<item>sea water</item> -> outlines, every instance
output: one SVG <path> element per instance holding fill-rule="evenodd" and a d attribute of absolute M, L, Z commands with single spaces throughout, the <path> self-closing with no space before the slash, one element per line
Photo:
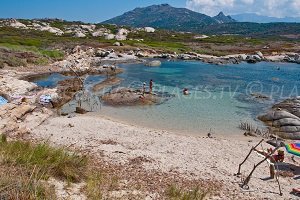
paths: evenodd
<path fill-rule="evenodd" d="M 254 64 L 243 63 L 239 64 L 217 65 L 205 63 L 197 61 L 172 61 L 162 60 L 162 65 L 159 67 L 149 67 L 142 64 L 123 64 L 124 73 L 118 75 L 123 81 L 118 87 L 127 87 L 141 89 L 144 82 L 148 85 L 151 78 L 154 82 L 154 87 L 153 92 L 157 94 L 166 94 L 167 101 L 159 105 L 145 106 L 134 106 L 114 107 L 101 104 L 101 102 L 89 102 L 96 110 L 98 115 L 103 115 L 126 123 L 153 128 L 162 129 L 177 132 L 183 134 L 190 134 L 201 135 L 211 132 L 218 134 L 233 135 L 242 134 L 238 127 L 241 122 L 248 122 L 254 126 L 263 127 L 262 123 L 257 118 L 257 116 L 267 111 L 274 103 L 290 97 L 299 96 L 300 88 L 300 65 L 289 63 L 282 63 L 262 62 Z M 54 87 L 58 81 L 68 78 L 59 74 L 54 74 L 35 81 L 40 86 Z M 86 77 L 85 82 L 85 86 L 91 93 L 91 89 L 95 84 L 105 80 L 105 76 L 94 75 Z M 64 107 L 66 110 L 75 109 L 77 102 L 72 101 Z M 186 96 L 181 93 L 184 88 L 189 89 L 190 95 Z M 265 96 L 269 98 L 255 98 L 255 95 Z M 102 94 L 87 94 L 90 96 L 96 96 Z"/>
<path fill-rule="evenodd" d="M 257 115 L 262 114 L 268 110 L 274 103 L 289 97 L 298 96 L 298 87 L 300 93 L 300 66 L 296 64 L 286 63 L 278 63 L 262 62 L 255 64 L 242 63 L 237 65 L 232 64 L 224 65 L 216 65 L 195 61 L 163 61 L 161 67 L 149 67 L 139 64 L 122 65 L 125 72 L 119 75 L 123 80 L 121 86 L 125 87 L 142 88 L 143 83 L 146 82 L 148 87 L 151 78 L 154 82 L 154 93 L 166 92 L 173 96 L 166 102 L 159 105 L 131 107 L 119 107 L 103 106 L 100 112 L 101 114 L 124 122 L 152 128 L 163 129 L 185 134 L 204 134 L 210 132 L 218 134 L 240 134 L 239 126 L 241 122 L 248 122 L 254 126 L 263 127 L 262 123 L 257 119 Z M 181 91 L 185 88 L 189 89 L 190 95 L 184 96 Z M 269 98 L 255 98 L 255 95 L 265 96 Z"/>

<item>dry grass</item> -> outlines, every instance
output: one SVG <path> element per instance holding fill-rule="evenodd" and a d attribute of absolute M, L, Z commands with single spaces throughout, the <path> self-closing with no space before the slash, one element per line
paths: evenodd
<path fill-rule="evenodd" d="M 35 167 L 31 168 L 33 169 L 18 166 L 0 165 L 0 199 L 26 199 L 30 200 L 37 199 L 56 199 L 55 193 L 53 188 L 47 184 L 42 180 L 44 173 L 42 170 Z"/>
<path fill-rule="evenodd" d="M 166 193 L 166 195 L 169 199 L 174 200 L 202 200 L 206 198 L 209 194 L 210 193 L 209 190 L 203 190 L 198 186 L 197 186 L 194 188 L 189 190 L 185 189 L 181 189 L 174 185 L 173 185 L 169 187 Z"/>
<path fill-rule="evenodd" d="M 85 178 L 85 174 L 87 163 L 87 159 L 84 157 L 65 151 L 66 150 L 51 147 L 47 144 L 39 144 L 35 145 L 31 143 L 22 141 L 14 141 L 8 142 L 4 135 L 0 135 L 0 199 L 55 199 L 55 193 L 46 181 L 50 177 L 58 178 L 65 181 L 76 182 Z"/>
<path fill-rule="evenodd" d="M 213 181 L 195 180 L 191 181 L 184 178 L 177 172 L 168 173 L 164 173 L 157 171 L 148 171 L 144 169 L 141 164 L 149 160 L 138 158 L 134 160 L 138 162 L 130 162 L 126 165 L 111 164 L 98 157 L 90 157 L 89 161 L 84 157 L 65 151 L 64 149 L 54 148 L 46 144 L 39 144 L 35 145 L 31 143 L 22 141 L 15 141 L 7 142 L 5 136 L 0 136 L 0 199 L 56 199 L 55 195 L 54 188 L 49 185 L 47 181 L 50 176 L 59 179 L 69 182 L 73 182 L 82 181 L 86 183 L 84 188 L 81 188 L 81 192 L 85 194 L 88 199 L 115 199 L 114 192 L 123 191 L 128 191 L 128 198 L 133 199 L 138 199 L 145 198 L 149 193 L 156 194 L 163 199 L 186 200 L 194 200 L 203 199 L 211 195 L 217 195 L 221 187 L 220 183 Z M 133 191 L 138 191 L 137 194 L 129 193 Z M 174 183 L 174 186 L 170 184 Z"/>
<path fill-rule="evenodd" d="M 266 129 L 262 129 L 251 124 L 247 122 L 241 122 L 239 126 L 240 129 L 244 131 L 246 131 L 244 135 L 247 136 L 258 136 L 269 139 L 271 134 L 270 131 L 271 130 Z"/>
<path fill-rule="evenodd" d="M 88 160 L 84 157 L 78 156 L 77 154 L 68 152 L 63 149 L 55 148 L 52 147 L 47 144 L 43 144 L 33 145 L 32 143 L 19 141 L 14 141 L 12 142 L 2 142 L 0 146 L 0 154 L 2 158 L 2 163 L 11 165 L 20 166 L 31 167 L 35 166 L 39 168 L 43 171 L 45 171 L 45 176 L 53 176 L 53 177 L 74 182 L 80 181 L 80 179 L 85 176 L 83 172 Z"/>

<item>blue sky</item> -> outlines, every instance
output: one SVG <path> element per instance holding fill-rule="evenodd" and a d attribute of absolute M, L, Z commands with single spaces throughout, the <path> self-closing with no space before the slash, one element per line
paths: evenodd
<path fill-rule="evenodd" d="M 47 17 L 52 18 L 59 18 L 69 20 L 78 20 L 88 22 L 100 22 L 105 20 L 122 14 L 127 11 L 131 10 L 137 7 L 142 7 L 154 4 L 168 3 L 173 6 L 178 7 L 185 7 L 186 3 L 185 0 L 174 0 L 170 1 L 162 0 L 0 0 L 0 18 L 43 18 Z"/>
<path fill-rule="evenodd" d="M 0 18 L 57 18 L 69 20 L 78 20 L 88 22 L 100 22 L 124 13 L 137 7 L 142 7 L 154 4 L 168 3 L 169 4 L 176 7 L 183 7 L 212 16 L 218 14 L 218 12 L 223 11 L 227 14 L 237 14 L 250 12 L 268 16 L 281 17 L 289 16 L 292 17 L 300 17 L 300 0 L 0 0 Z"/>

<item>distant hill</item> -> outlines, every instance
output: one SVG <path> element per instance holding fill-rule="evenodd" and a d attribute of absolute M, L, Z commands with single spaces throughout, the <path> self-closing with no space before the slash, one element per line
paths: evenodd
<path fill-rule="evenodd" d="M 220 23 L 226 23 L 235 22 L 237 21 L 230 16 L 224 16 L 226 15 L 222 12 L 221 12 L 216 16 L 212 18 L 216 20 Z"/>
<path fill-rule="evenodd" d="M 149 26 L 157 28 L 176 31 L 191 32 L 206 34 L 239 34 L 253 36 L 284 35 L 299 35 L 300 31 L 300 24 L 296 23 L 276 23 L 266 24 L 243 22 L 239 22 L 230 16 L 226 16 L 222 11 L 217 16 L 213 17 L 186 9 L 187 8 L 175 8 L 167 4 L 163 4 L 161 5 L 154 5 L 142 8 L 137 8 L 122 15 L 103 22 L 103 24 L 112 24 L 136 27 L 142 27 Z"/>
<path fill-rule="evenodd" d="M 298 18 L 288 17 L 280 18 L 264 16 L 255 14 L 256 13 L 247 13 L 243 14 L 239 14 L 230 16 L 237 21 L 240 22 L 248 22 L 265 23 L 283 22 L 292 23 L 300 23 L 300 17 Z"/>
<path fill-rule="evenodd" d="M 136 27 L 150 26 L 158 28 L 172 29 L 179 30 L 177 29 L 183 30 L 187 29 L 187 31 L 189 27 L 201 26 L 205 26 L 209 25 L 235 21 L 231 17 L 225 16 L 222 12 L 217 16 L 213 18 L 204 14 L 192 11 L 185 8 L 175 8 L 167 4 L 163 4 L 159 5 L 154 5 L 147 7 L 141 8 L 137 8 L 131 11 L 127 12 L 122 15 L 103 22 L 104 23 L 120 25 L 126 25 Z"/>

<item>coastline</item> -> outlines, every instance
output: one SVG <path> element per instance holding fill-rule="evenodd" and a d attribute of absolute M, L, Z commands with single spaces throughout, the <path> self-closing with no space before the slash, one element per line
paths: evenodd
<path fill-rule="evenodd" d="M 50 114 L 41 119 L 41 123 L 31 129 L 29 134 L 22 134 L 25 138 L 44 142 L 46 141 L 56 146 L 60 146 L 94 156 L 97 159 L 103 159 L 110 165 L 118 165 L 126 169 L 131 168 L 133 173 L 142 170 L 146 172 L 156 172 L 168 175 L 175 173 L 175 174 L 188 180 L 215 180 L 221 183 L 223 187 L 218 195 L 212 197 L 212 199 L 261 199 L 265 198 L 274 199 L 278 199 L 276 180 L 261 180 L 268 176 L 269 170 L 267 164 L 260 167 L 260 170 L 255 173 L 249 185 L 252 190 L 248 191 L 242 190 L 239 186 L 241 179 L 233 175 L 237 172 L 238 165 L 243 159 L 247 153 L 260 139 L 259 137 L 245 137 L 241 134 L 236 136 L 223 134 L 212 134 L 213 138 L 207 137 L 207 133 L 199 133 L 199 135 L 187 134 L 182 134 L 172 131 L 142 127 L 133 123 L 129 123 L 109 117 L 92 113 L 84 115 L 54 117 Z M 286 177 L 282 177 L 282 187 L 285 192 L 283 198 L 287 199 L 295 197 L 287 192 L 298 185 L 296 180 Z M 253 163 L 262 160 L 255 153 L 251 158 L 251 162 L 245 164 L 243 175 L 246 176 L 253 167 Z M 19 73 L 11 75 L 16 82 L 22 76 L 27 73 Z M 139 160 L 139 168 L 131 164 L 132 160 Z M 30 83 L 25 81 L 17 87 L 24 86 L 24 83 Z M 36 119 L 32 119 L 28 124 L 35 122 Z M 287 158 L 287 162 L 292 162 L 291 158 Z M 49 66 L 44 68 L 46 72 Z M 267 144 L 264 148 L 270 147 Z M 19 125 L 20 121 L 15 123 Z M 81 67 L 76 70 L 80 71 Z M 46 113 L 43 109 L 42 113 Z"/>

